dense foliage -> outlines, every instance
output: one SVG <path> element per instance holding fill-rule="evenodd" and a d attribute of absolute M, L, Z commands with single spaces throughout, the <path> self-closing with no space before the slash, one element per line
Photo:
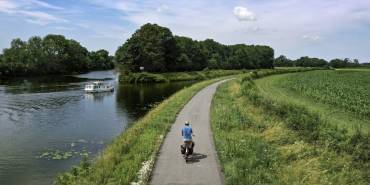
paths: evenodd
<path fill-rule="evenodd" d="M 203 80 L 215 78 L 225 76 L 241 74 L 247 72 L 247 70 L 205 70 L 201 71 L 181 72 L 158 73 L 149 73 L 145 72 L 139 73 L 130 73 L 126 75 L 121 75 L 119 80 L 120 82 L 131 83 L 158 83 L 167 82 L 184 81 L 199 80 Z"/>
<path fill-rule="evenodd" d="M 57 74 L 65 74 L 77 72 L 77 73 L 84 72 L 94 69 L 103 69 L 112 68 L 112 59 L 108 56 L 106 51 L 102 50 L 89 54 L 88 50 L 80 45 L 76 40 L 68 39 L 61 35 L 48 35 L 43 38 L 35 36 L 30 38 L 27 42 L 20 39 L 14 39 L 11 43 L 10 47 L 3 50 L 0 62 L 0 74 L 12 76 L 17 75 L 34 75 Z M 103 64 L 99 64 L 99 62 L 103 62 Z M 92 56 L 91 61 L 89 56 Z"/>
<path fill-rule="evenodd" d="M 292 60 L 283 55 L 281 55 L 274 60 L 274 66 L 277 67 L 290 67 L 294 66 L 301 67 L 323 67 L 328 65 L 328 63 L 326 60 L 317 58 L 311 58 L 307 56 L 302 57 L 296 60 Z"/>
<path fill-rule="evenodd" d="M 281 55 L 275 59 L 274 62 L 274 66 L 277 67 L 291 67 L 295 66 L 295 65 L 294 61 L 290 59 L 283 55 Z"/>
<path fill-rule="evenodd" d="M 124 65 L 131 71 L 136 72 L 140 71 L 140 67 L 144 67 L 144 71 L 153 72 L 190 71 L 197 70 L 201 70 L 205 68 L 224 69 L 244 69 L 267 68 L 273 68 L 273 63 L 274 53 L 273 49 L 267 46 L 259 46 L 240 44 L 228 46 L 221 44 L 210 39 L 203 41 L 198 41 L 185 37 L 173 36 L 171 32 L 168 28 L 162 27 L 155 24 L 145 24 L 138 30 L 123 45 L 119 47 L 116 53 L 116 61 Z"/>
<path fill-rule="evenodd" d="M 176 66 L 177 50 L 176 42 L 174 37 L 171 32 L 168 28 L 161 27 L 156 25 L 147 24 L 142 26 L 140 30 L 136 31 L 126 42 L 126 43 L 119 47 L 116 53 L 116 60 L 117 62 L 125 64 L 130 71 L 140 71 L 140 67 L 145 67 L 145 71 L 155 72 L 159 72 L 172 71 Z"/>
<path fill-rule="evenodd" d="M 322 67 L 327 65 L 329 63 L 326 60 L 317 58 L 312 58 L 305 56 L 306 57 L 302 57 L 294 61 L 295 65 L 301 67 Z"/>
<path fill-rule="evenodd" d="M 184 71 L 201 70 L 207 67 L 207 61 L 206 56 L 203 52 L 201 43 L 195 41 L 190 38 L 186 37 L 175 36 L 175 40 L 177 45 L 178 53 L 177 62 L 176 62 L 178 66 L 174 69 L 180 71 Z"/>
<path fill-rule="evenodd" d="M 329 62 L 329 65 L 336 68 L 347 67 L 359 67 L 360 65 L 358 60 L 356 59 L 353 60 L 353 61 L 348 58 L 344 58 L 346 59 L 334 59 Z"/>
<path fill-rule="evenodd" d="M 113 57 L 111 56 L 109 56 L 109 52 L 103 49 L 96 51 L 91 51 L 89 54 L 90 61 L 89 65 L 89 69 L 92 70 L 99 70 L 112 69 L 114 68 Z"/>
<path fill-rule="evenodd" d="M 366 64 L 360 64 L 358 60 L 356 59 L 350 60 L 349 58 L 341 59 L 334 59 L 329 62 L 323 59 L 316 58 L 312 58 L 305 56 L 300 58 L 296 60 L 292 60 L 283 55 L 278 56 L 280 57 L 275 58 L 274 62 L 274 66 L 277 67 L 291 67 L 295 66 L 300 67 L 319 67 L 330 66 L 335 68 L 348 67 L 357 67 L 366 66 Z"/>
<path fill-rule="evenodd" d="M 367 71 L 336 70 L 334 71 L 317 71 L 302 73 L 292 74 L 281 80 L 280 86 L 295 91 L 301 95 L 309 97 L 321 102 L 333 105 L 360 115 L 370 118 L 370 85 L 370 73 Z"/>

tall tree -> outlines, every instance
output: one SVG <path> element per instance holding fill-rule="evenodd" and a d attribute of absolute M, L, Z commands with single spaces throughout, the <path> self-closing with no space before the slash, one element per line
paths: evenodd
<path fill-rule="evenodd" d="M 148 24 L 150 23 L 144 25 L 138 30 L 121 46 L 120 46 L 116 52 L 116 61 L 123 64 L 127 65 L 132 71 L 139 71 L 140 67 L 144 67 L 146 71 L 155 72 L 164 72 L 168 71 L 176 66 L 176 60 L 178 57 L 178 51 L 175 39 L 169 29 L 164 27 L 159 26 L 156 24 Z"/>
<path fill-rule="evenodd" d="M 292 60 L 287 58 L 286 56 L 282 55 L 281 55 L 275 59 L 274 62 L 274 66 L 277 67 L 289 67 L 294 66 L 294 64 Z"/>
<path fill-rule="evenodd" d="M 112 60 L 113 59 L 110 55 L 109 57 L 109 52 L 103 49 L 97 51 L 93 51 L 89 53 L 90 61 L 89 67 L 91 70 L 106 69 L 110 69 L 114 68 L 114 64 Z"/>
<path fill-rule="evenodd" d="M 207 67 L 207 60 L 205 55 L 202 51 L 202 49 L 200 43 L 189 38 L 185 37 L 174 36 L 179 50 L 179 52 L 183 56 L 179 58 L 177 65 L 178 66 L 172 69 L 183 71 L 184 70 L 201 70 L 206 67 Z"/>

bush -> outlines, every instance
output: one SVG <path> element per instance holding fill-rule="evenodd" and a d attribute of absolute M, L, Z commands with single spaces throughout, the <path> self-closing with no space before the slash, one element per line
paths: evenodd
<path fill-rule="evenodd" d="M 121 75 L 120 80 L 121 82 L 128 83 L 160 83 L 167 82 L 184 81 L 199 80 L 203 80 L 215 78 L 225 76 L 240 74 L 246 72 L 243 70 L 208 70 L 204 71 L 183 72 L 161 73 L 149 73 L 145 72 L 139 73 L 125 73 L 125 75 Z"/>

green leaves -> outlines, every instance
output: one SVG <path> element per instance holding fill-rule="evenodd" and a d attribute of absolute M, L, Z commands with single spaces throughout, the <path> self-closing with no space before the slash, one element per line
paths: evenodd
<path fill-rule="evenodd" d="M 277 67 L 290 67 L 294 66 L 305 67 L 323 67 L 328 65 L 328 63 L 326 60 L 317 58 L 311 58 L 307 56 L 301 57 L 299 59 L 295 60 L 288 59 L 286 56 L 282 55 L 281 55 L 275 59 L 274 62 L 274 66 Z"/>
<path fill-rule="evenodd" d="M 118 49 L 115 56 L 117 62 L 122 64 L 133 72 L 139 72 L 141 65 L 148 72 L 160 72 L 189 71 L 202 70 L 207 68 L 218 69 L 243 69 L 266 68 L 273 68 L 274 53 L 273 49 L 267 46 L 250 46 L 243 44 L 229 46 L 221 44 L 210 39 L 203 41 L 198 41 L 187 37 L 177 36 L 173 36 L 171 32 L 168 28 L 162 27 L 155 24 L 145 24 L 138 30 L 121 46 Z"/>
<path fill-rule="evenodd" d="M 109 52 L 103 49 L 99 50 L 90 52 L 89 55 L 90 60 L 89 63 L 89 69 L 92 70 L 98 70 L 113 69 L 114 67 L 113 59 L 110 55 L 109 57 Z"/>
<path fill-rule="evenodd" d="M 132 71 L 140 71 L 140 67 L 144 67 L 145 71 L 154 72 L 166 72 L 170 68 L 172 63 L 176 60 L 177 56 L 176 50 L 176 43 L 173 36 L 171 32 L 168 28 L 162 27 L 155 24 L 148 24 L 150 23 L 144 25 L 138 30 L 117 50 L 116 55 L 116 61 L 127 66 Z"/>
<path fill-rule="evenodd" d="M 48 35 L 43 38 L 35 36 L 30 38 L 28 41 L 23 41 L 19 39 L 14 39 L 11 43 L 11 47 L 4 50 L 0 60 L 0 74 L 9 76 L 22 75 L 35 75 L 58 74 L 64 74 L 85 72 L 89 70 L 108 69 L 114 68 L 113 59 L 106 50 L 101 50 L 89 53 L 85 47 L 81 46 L 79 42 L 71 39 L 67 39 L 61 35 Z"/>

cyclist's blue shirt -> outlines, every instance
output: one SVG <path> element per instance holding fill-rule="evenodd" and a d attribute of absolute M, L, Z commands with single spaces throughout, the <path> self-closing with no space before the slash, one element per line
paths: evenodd
<path fill-rule="evenodd" d="M 190 126 L 185 126 L 182 130 L 182 132 L 184 140 L 192 140 L 192 132 L 193 134 L 192 129 Z"/>

